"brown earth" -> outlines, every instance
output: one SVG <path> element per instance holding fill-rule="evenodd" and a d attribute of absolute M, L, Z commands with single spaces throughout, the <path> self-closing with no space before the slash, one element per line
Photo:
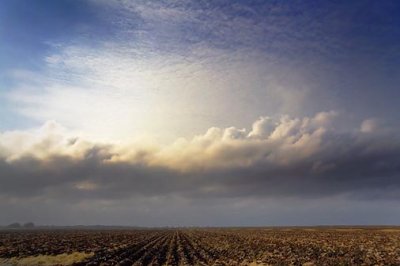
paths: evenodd
<path fill-rule="evenodd" d="M 64 230 L 48 231 L 44 230 L 20 231 L 0 231 L 0 264 L 17 265 L 33 265 L 41 260 L 41 265 L 73 265 L 77 266 L 90 265 L 269 265 L 400 265 L 400 230 L 396 228 L 234 228 L 227 229 L 215 228 L 203 229 L 193 229 L 121 230 Z M 28 263 L 33 260 L 33 264 Z"/>

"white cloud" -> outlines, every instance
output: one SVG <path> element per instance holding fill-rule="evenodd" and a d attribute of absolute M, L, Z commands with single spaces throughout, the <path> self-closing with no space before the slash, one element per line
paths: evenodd
<path fill-rule="evenodd" d="M 268 117 L 260 117 L 257 121 L 253 123 L 251 132 L 249 133 L 249 137 L 254 137 L 267 138 L 272 133 L 276 126 L 272 118 Z"/>
<path fill-rule="evenodd" d="M 286 116 L 271 121 L 262 117 L 254 123 L 250 132 L 262 132 L 257 135 L 249 135 L 249 130 L 232 127 L 223 128 L 215 127 L 209 129 L 203 134 L 186 139 L 181 138 L 167 145 L 140 142 L 134 143 L 96 142 L 77 135 L 54 122 L 49 122 L 40 128 L 24 131 L 9 131 L 0 134 L 0 199 L 20 207 L 21 213 L 25 206 L 37 205 L 34 209 L 39 210 L 43 206 L 70 206 L 75 215 L 84 209 L 88 209 L 89 218 L 98 217 L 96 206 L 101 206 L 109 213 L 115 213 L 118 217 L 130 209 L 119 205 L 124 202 L 130 206 L 143 201 L 141 208 L 151 210 L 154 205 L 167 207 L 172 202 L 181 206 L 201 208 L 202 199 L 207 199 L 212 205 L 222 201 L 236 202 L 228 205 L 243 211 L 247 203 L 295 201 L 307 201 L 317 203 L 333 198 L 349 201 L 356 199 L 367 200 L 371 198 L 398 201 L 399 189 L 398 168 L 400 164 L 400 141 L 397 135 L 363 134 L 354 128 L 345 133 L 336 131 L 335 124 L 341 121 L 330 112 L 323 112 L 311 117 L 293 118 Z M 268 124 L 267 132 L 263 127 L 266 120 Z M 142 213 L 135 208 L 136 213 Z"/>
<path fill-rule="evenodd" d="M 331 111 L 318 113 L 314 117 L 292 118 L 286 115 L 277 120 L 267 117 L 261 117 L 254 122 L 250 133 L 246 128 L 240 129 L 233 127 L 223 128 L 213 127 L 207 130 L 205 134 L 186 139 L 180 138 L 169 144 L 162 144 L 154 142 L 101 142 L 85 139 L 85 135 L 75 135 L 77 132 L 69 131 L 54 122 L 49 122 L 39 129 L 20 132 L 3 132 L 0 138 L 0 145 L 4 148 L 3 155 L 8 161 L 16 160 L 28 155 L 42 160 L 56 155 L 69 156 L 80 160 L 85 157 L 90 150 L 96 148 L 99 152 L 104 154 L 105 162 L 114 163 L 138 163 L 158 167 L 164 167 L 181 171 L 190 171 L 194 169 L 222 169 L 236 167 L 250 167 L 255 164 L 266 163 L 273 165 L 293 165 L 299 162 L 310 159 L 314 160 L 317 154 L 324 154 L 326 149 L 341 149 L 346 148 L 339 142 L 339 147 L 331 147 L 331 140 L 324 137 L 337 134 L 334 129 L 336 113 Z M 313 166 L 318 172 L 330 168 L 331 162 L 318 161 Z"/>
<path fill-rule="evenodd" d="M 259 61 L 256 54 L 249 57 L 242 53 L 237 53 L 205 47 L 196 47 L 190 55 L 174 54 L 154 54 L 145 48 L 126 46 L 122 43 L 106 43 L 102 48 L 94 49 L 89 47 L 67 46 L 46 58 L 46 70 L 41 73 L 30 73 L 23 79 L 19 79 L 19 85 L 9 93 L 9 99 L 14 103 L 17 112 L 40 122 L 54 120 L 68 127 L 82 132 L 95 139 L 112 140 L 130 140 L 147 136 L 169 141 L 181 136 L 187 137 L 204 130 L 216 124 L 228 125 L 237 124 L 244 126 L 261 112 L 276 113 L 287 111 L 292 112 L 299 109 L 303 102 L 301 95 L 305 95 L 307 91 L 288 86 L 283 88 L 274 78 L 274 74 L 278 71 L 276 66 Z"/>
<path fill-rule="evenodd" d="M 367 119 L 362 122 L 360 127 L 360 131 L 364 133 L 373 133 L 379 130 L 379 125 L 377 120 L 375 119 Z"/>

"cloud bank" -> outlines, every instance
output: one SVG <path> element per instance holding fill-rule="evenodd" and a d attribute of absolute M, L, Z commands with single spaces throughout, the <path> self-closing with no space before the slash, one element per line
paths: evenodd
<path fill-rule="evenodd" d="M 369 120 L 363 121 L 360 127 L 352 132 L 338 132 L 335 128 L 336 112 L 322 112 L 313 117 L 295 118 L 284 116 L 277 121 L 268 117 L 261 117 L 254 122 L 251 129 L 225 128 L 210 128 L 205 134 L 196 136 L 191 139 L 179 139 L 170 145 L 113 143 L 96 143 L 72 136 L 59 125 L 53 122 L 46 123 L 42 128 L 23 132 L 5 132 L 0 135 L 0 165 L 1 179 L 0 194 L 12 198 L 28 198 L 40 195 L 77 200 L 90 198 L 103 199 L 124 199 L 139 195 L 145 197 L 168 195 L 177 195 L 188 198 L 209 197 L 225 198 L 234 197 L 284 197 L 317 198 L 344 194 L 349 196 L 362 197 L 398 198 L 400 165 L 400 143 L 398 137 L 387 132 L 381 133 L 378 128 L 365 130 L 365 125 L 370 124 Z"/>
<path fill-rule="evenodd" d="M 16 219 L 59 224 L 91 223 L 141 225 L 151 226 L 174 225 L 233 225 L 365 223 L 392 223 L 397 219 L 400 184 L 400 140 L 393 130 L 381 127 L 376 119 L 366 119 L 345 132 L 338 127 L 342 116 L 335 111 L 317 113 L 314 117 L 293 118 L 285 115 L 279 119 L 263 116 L 256 120 L 250 128 L 211 128 L 203 134 L 187 139 L 181 138 L 168 145 L 161 145 L 154 142 L 97 142 L 86 140 L 51 120 L 41 127 L 30 130 L 2 132 L 0 136 L 0 206 L 5 212 L 0 222 L 7 223 Z"/>

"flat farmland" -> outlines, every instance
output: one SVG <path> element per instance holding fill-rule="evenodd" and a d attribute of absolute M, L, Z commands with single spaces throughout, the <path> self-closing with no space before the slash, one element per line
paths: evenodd
<path fill-rule="evenodd" d="M 120 230 L 19 230 L 12 231 L 8 230 L 0 231 L 0 265 L 73 265 L 77 266 L 92 265 L 273 265 L 400 265 L 400 228 L 354 228 L 332 227 L 296 228 L 206 228 L 172 229 Z"/>

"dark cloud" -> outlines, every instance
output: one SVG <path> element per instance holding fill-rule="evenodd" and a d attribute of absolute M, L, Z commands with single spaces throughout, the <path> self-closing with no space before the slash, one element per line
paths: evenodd
<path fill-rule="evenodd" d="M 71 136 L 56 123 L 47 123 L 42 129 L 26 132 L 5 132 L 0 137 L 0 206 L 5 211 L 0 223 L 31 220 L 41 223 L 67 224 L 86 223 L 157 225 L 237 225 L 337 223 L 396 223 L 400 188 L 400 142 L 394 131 L 377 127 L 371 128 L 367 132 L 358 126 L 346 132 L 335 130 L 335 112 L 328 112 L 300 119 L 284 117 L 278 121 L 260 117 L 249 131 L 232 127 L 226 129 L 212 128 L 205 133 L 190 140 L 179 140 L 165 147 L 150 147 L 143 144 L 132 145 L 95 143 Z M 374 217 L 378 213 L 385 215 L 385 220 Z M 386 207 L 379 208 L 380 203 Z"/>
<path fill-rule="evenodd" d="M 386 133 L 382 135 L 358 131 L 354 133 L 338 133 L 327 123 L 333 118 L 324 113 L 311 118 L 297 119 L 285 118 L 275 124 L 275 128 L 267 134 L 258 134 L 254 129 L 260 130 L 259 123 L 267 119 L 261 118 L 251 132 L 229 128 L 225 130 L 215 128 L 181 145 L 176 143 L 162 150 L 148 151 L 133 148 L 119 149 L 114 145 L 87 144 L 80 145 L 81 141 L 77 140 L 55 149 L 58 144 L 48 138 L 54 139 L 53 133 L 31 146 L 29 152 L 23 152 L 19 155 L 13 154 L 0 160 L 1 185 L 0 194 L 7 197 L 27 198 L 41 196 L 70 199 L 76 201 L 88 199 L 100 199 L 114 200 L 131 198 L 175 195 L 190 199 L 196 199 L 204 197 L 219 198 L 242 197 L 282 197 L 319 198 L 344 194 L 368 198 L 371 192 L 373 197 L 392 198 L 400 188 L 400 143 L 397 137 Z M 69 154 L 63 150 L 72 146 L 75 150 Z M 35 154 L 35 150 L 40 150 L 40 156 Z M 53 152 L 42 154 L 45 149 Z"/>

